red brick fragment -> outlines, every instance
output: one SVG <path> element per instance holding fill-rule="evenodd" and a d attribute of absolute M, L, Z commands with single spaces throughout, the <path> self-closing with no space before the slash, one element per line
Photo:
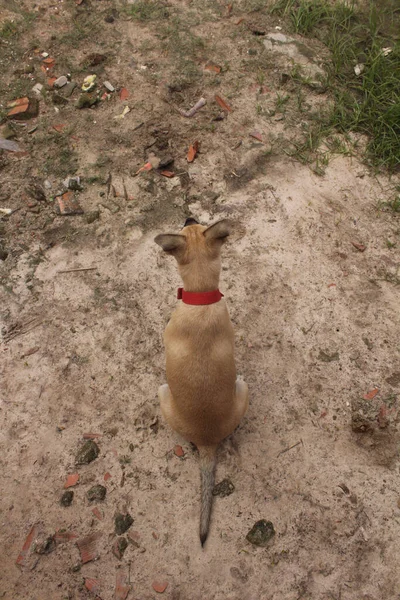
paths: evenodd
<path fill-rule="evenodd" d="M 95 439 L 103 436 L 99 433 L 84 433 L 83 435 L 83 439 Z"/>
<path fill-rule="evenodd" d="M 166 170 L 162 170 L 164 171 L 161 171 L 161 175 L 165 176 L 166 177 L 171 178 L 175 176 L 175 173 L 171 171 Z"/>
<path fill-rule="evenodd" d="M 127 89 L 123 87 L 120 91 L 119 93 L 119 97 L 121 101 L 122 101 L 126 100 L 129 96 L 129 93 Z"/>
<path fill-rule="evenodd" d="M 53 88 L 54 86 L 54 84 L 57 79 L 56 77 L 52 77 L 47 79 L 47 83 L 50 88 Z"/>
<path fill-rule="evenodd" d="M 10 102 L 7 104 L 8 108 L 12 108 L 23 105 L 28 104 L 29 104 L 29 98 L 27 97 L 23 97 L 21 98 L 20 98 Z"/>
<path fill-rule="evenodd" d="M 24 566 L 26 562 L 27 557 L 32 544 L 37 534 L 38 530 L 37 525 L 33 525 L 27 537 L 20 553 L 15 563 L 18 565 Z"/>
<path fill-rule="evenodd" d="M 61 542 L 64 541 L 70 541 L 77 538 L 78 536 L 76 533 L 68 531 L 57 531 L 54 535 L 54 539 Z"/>
<path fill-rule="evenodd" d="M 86 589 L 96 594 L 98 594 L 100 590 L 100 585 L 99 581 L 93 578 L 85 578 L 84 585 Z"/>
<path fill-rule="evenodd" d="M 124 572 L 123 570 L 119 570 L 116 574 L 115 600 L 126 600 L 127 597 L 132 587 L 129 583 L 129 577 L 128 573 Z"/>
<path fill-rule="evenodd" d="M 56 124 L 51 127 L 57 132 L 60 133 L 64 132 L 63 131 L 67 126 L 67 124 Z"/>
<path fill-rule="evenodd" d="M 68 475 L 66 481 L 64 485 L 64 489 L 68 489 L 68 488 L 73 486 L 77 484 L 79 480 L 80 477 L 79 474 L 75 473 L 76 474 L 72 474 Z"/>
<path fill-rule="evenodd" d="M 158 593 L 162 593 L 166 590 L 168 586 L 168 582 L 166 581 L 161 581 L 157 580 L 152 583 L 152 588 Z"/>
<path fill-rule="evenodd" d="M 101 521 L 102 521 L 104 517 L 103 514 L 98 507 L 94 507 L 92 510 L 92 512 L 97 519 Z"/>
<path fill-rule="evenodd" d="M 174 448 L 174 454 L 178 457 L 183 457 L 185 453 L 184 452 L 183 448 L 179 445 L 176 445 Z"/>
<path fill-rule="evenodd" d="M 104 476 L 104 481 L 107 482 L 112 476 L 108 471 Z"/>
<path fill-rule="evenodd" d="M 73 191 L 68 191 L 63 194 L 57 198 L 58 204 L 58 210 L 59 214 L 64 215 L 69 215 L 82 214 L 83 210 L 76 199 L 75 199 Z"/>
<path fill-rule="evenodd" d="M 82 563 L 85 564 L 91 561 L 96 559 L 99 555 L 97 546 L 98 542 L 101 537 L 101 532 L 95 532 L 83 538 L 81 538 L 76 542 L 78 547 L 80 551 Z"/>

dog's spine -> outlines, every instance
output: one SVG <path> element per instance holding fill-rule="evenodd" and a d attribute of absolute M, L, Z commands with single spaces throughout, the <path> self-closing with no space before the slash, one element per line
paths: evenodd
<path fill-rule="evenodd" d="M 208 535 L 213 499 L 213 490 L 215 482 L 216 452 L 216 446 L 204 446 L 199 448 L 200 462 L 201 498 L 200 529 L 200 540 L 203 547 Z"/>

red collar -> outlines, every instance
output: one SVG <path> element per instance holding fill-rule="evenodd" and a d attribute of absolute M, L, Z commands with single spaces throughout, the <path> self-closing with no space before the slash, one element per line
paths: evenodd
<path fill-rule="evenodd" d="M 187 292 L 182 288 L 178 288 L 177 299 L 181 299 L 185 304 L 194 305 L 207 305 L 219 302 L 222 297 L 224 296 L 219 290 L 215 290 L 206 292 Z"/>

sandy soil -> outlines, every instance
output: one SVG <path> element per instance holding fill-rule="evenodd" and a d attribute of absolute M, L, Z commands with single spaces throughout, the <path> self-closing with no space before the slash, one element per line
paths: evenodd
<path fill-rule="evenodd" d="M 281 151 L 297 127 L 289 111 L 280 119 L 263 117 L 255 107 L 259 101 L 266 108 L 278 89 L 282 71 L 297 58 L 280 47 L 267 49 L 257 40 L 269 93 L 259 95 L 258 69 L 246 68 L 255 36 L 236 20 L 262 21 L 239 5 L 229 17 L 221 4 L 213 19 L 196 21 L 192 30 L 213 46 L 213 56 L 203 50 L 197 60 L 200 70 L 208 59 L 220 64 L 228 59 L 230 68 L 220 75 L 201 72 L 198 82 L 171 92 L 175 57 L 171 51 L 162 53 L 152 24 L 127 20 L 120 6 L 112 24 L 103 21 L 115 7 L 111 1 L 86 1 L 78 8 L 74 2 L 39 3 L 31 35 L 56 59 L 55 76 L 64 75 L 66 62 L 99 51 L 110 56 L 98 76 L 130 91 L 129 100 L 119 101 L 117 92 L 94 109 L 76 110 L 75 98 L 56 112 L 48 94 L 41 100 L 37 131 L 30 135 L 20 127 L 17 140 L 29 155 L 2 154 L 1 206 L 20 210 L 2 220 L 7 260 L 0 261 L 2 322 L 0 411 L 1 419 L 1 546 L 0 597 L 9 600 L 123 598 L 121 588 L 116 592 L 116 578 L 125 576 L 131 588 L 127 599 L 222 600 L 393 600 L 399 597 L 400 516 L 398 402 L 400 388 L 399 219 L 379 208 L 396 180 L 374 176 L 357 158 L 333 157 L 321 177 Z M 235 328 L 238 370 L 248 382 L 251 398 L 249 411 L 238 431 L 220 447 L 217 482 L 229 477 L 236 489 L 229 497 L 216 497 L 209 541 L 202 551 L 198 539 L 199 484 L 196 452 L 162 422 L 156 392 L 164 377 L 163 330 L 174 305 L 179 279 L 173 259 L 163 255 L 152 239 L 159 232 L 178 231 L 189 214 L 206 224 L 228 216 L 238 221 L 236 232 L 223 251 L 222 286 Z M 83 190 L 77 195 L 85 215 L 56 216 L 53 199 L 66 173 L 55 158 L 65 145 L 74 150 Z M 86 19 L 97 10 L 102 23 L 99 40 L 86 39 L 66 53 L 59 32 L 69 31 L 72 14 Z M 135 521 L 124 536 L 130 542 L 121 560 L 113 554 L 115 513 L 129 513 Z M 258 548 L 245 541 L 249 530 L 258 519 L 271 520 L 277 533 L 266 548 Z M 153 151 L 155 156 L 173 155 L 175 177 L 168 179 L 155 170 L 134 176 Z M 88 465 L 77 466 L 74 461 L 87 433 L 95 433 L 100 455 Z M 76 541 L 98 531 L 95 560 L 83 564 Z M 34 207 L 27 206 L 26 185 L 43 185 L 47 179 L 52 186 Z M 70 507 L 59 504 L 68 473 L 80 474 Z M 189 109 L 203 95 L 208 103 L 193 119 L 184 119 L 174 107 Z M 314 50 L 307 63 L 313 70 L 326 51 L 315 43 L 295 38 Z M 89 502 L 86 492 L 96 483 L 108 489 L 104 502 Z M 211 121 L 221 111 L 213 98 L 217 92 L 232 108 L 223 121 Z M 213 9 L 175 2 L 188 19 Z M 192 164 L 186 161 L 187 148 L 198 138 L 201 151 Z M 31 528 L 33 541 L 20 564 L 15 564 Z M 25 36 L 24 59 L 40 60 Z M 10 70 L 6 87 L 8 101 L 17 77 Z M 86 216 L 101 203 L 99 219 L 87 224 Z M 359 428 L 360 401 L 371 411 Z M 309 91 L 309 104 L 327 102 L 327 98 Z M 57 122 L 69 125 L 65 133 L 48 133 Z M 151 587 L 155 581 L 169 583 L 161 595 Z M 113 119 L 127 104 L 132 110 L 123 120 Z M 119 195 L 107 194 L 108 172 Z M 72 76 L 79 84 L 92 69 L 83 70 Z M 278 22 L 264 18 L 267 31 L 274 32 Z M 37 66 L 29 85 L 44 79 Z M 48 553 L 39 554 L 44 540 L 50 537 Z M 263 143 L 249 136 L 253 130 L 261 131 Z M 16 14 L 16 7 L 8 2 L 7 16 Z M 182 445 L 184 456 L 174 454 L 175 445 Z M 362 398 L 376 388 L 379 392 L 370 400 Z M 60 531 L 77 535 L 63 540 Z"/>

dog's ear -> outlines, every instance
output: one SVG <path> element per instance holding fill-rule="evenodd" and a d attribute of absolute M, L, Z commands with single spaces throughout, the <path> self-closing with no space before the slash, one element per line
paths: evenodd
<path fill-rule="evenodd" d="M 155 237 L 154 241 L 166 252 L 173 255 L 180 251 L 184 249 L 186 245 L 186 240 L 185 236 L 177 234 L 161 234 Z"/>
<path fill-rule="evenodd" d="M 232 230 L 232 223 L 228 219 L 224 219 L 214 224 L 206 229 L 203 234 L 208 242 L 212 242 L 217 240 L 223 243 L 230 234 Z"/>

